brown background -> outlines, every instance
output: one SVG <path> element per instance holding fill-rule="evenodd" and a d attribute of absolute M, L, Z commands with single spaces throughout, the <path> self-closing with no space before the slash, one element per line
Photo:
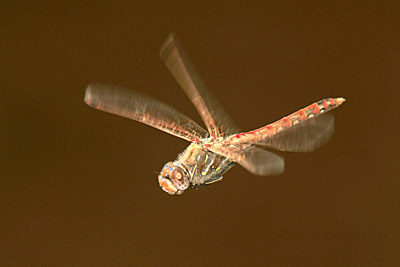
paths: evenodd
<path fill-rule="evenodd" d="M 0 262 L 2 266 L 60 265 L 75 266 L 184 265 L 241 265 L 265 264 L 277 266 L 343 265 L 352 266 L 395 266 L 400 263 L 399 116 L 400 61 L 399 24 L 399 4 L 385 2 L 350 4 L 343 2 L 284 2 L 266 3 L 259 1 L 232 5 L 223 0 L 213 4 L 180 4 L 169 1 L 145 1 L 133 4 L 41 3 L 9 1 L 0 5 L 0 55 L 0 161 Z M 249 130 L 274 121 L 321 98 L 343 96 L 348 101 L 335 112 L 336 132 L 332 140 L 318 151 L 308 154 L 285 153 L 286 172 L 280 177 L 255 177 L 236 165 L 222 181 L 199 191 L 190 190 L 180 197 L 171 197 L 160 190 L 156 177 L 164 163 L 175 158 L 188 143 L 144 125 L 91 109 L 83 103 L 84 88 L 91 82 L 111 83 L 130 87 L 162 100 L 198 121 L 199 117 L 158 56 L 158 47 L 171 30 L 176 33 L 207 85 L 243 129 Z"/>

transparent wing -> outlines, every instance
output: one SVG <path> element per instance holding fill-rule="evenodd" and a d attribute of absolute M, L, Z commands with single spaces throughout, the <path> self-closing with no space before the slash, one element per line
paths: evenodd
<path fill-rule="evenodd" d="M 283 151 L 300 152 L 311 152 L 325 144 L 332 136 L 334 132 L 334 117 L 330 114 L 324 114 L 324 115 L 313 118 L 293 126 L 270 137 L 263 139 L 255 144 L 276 148 L 275 149 Z"/>
<path fill-rule="evenodd" d="M 271 152 L 258 148 L 254 146 L 251 146 L 242 151 L 239 151 L 234 148 L 230 147 L 211 147 L 210 150 L 218 154 L 228 158 L 236 162 L 253 174 L 266 176 L 269 175 L 277 175 L 281 174 L 284 170 L 284 159 L 281 157 Z"/>
<path fill-rule="evenodd" d="M 159 52 L 161 58 L 168 69 L 185 92 L 198 111 L 206 126 L 211 136 L 219 137 L 225 134 L 232 134 L 240 131 L 233 121 L 218 102 L 206 88 L 189 59 L 186 55 L 176 37 L 172 32 L 166 39 L 162 45 Z"/>
<path fill-rule="evenodd" d="M 258 145 L 272 147 L 279 150 L 297 152 L 309 152 L 316 149 L 328 141 L 333 134 L 334 130 L 334 117 L 330 114 L 325 113 L 337 107 L 345 101 L 343 98 L 329 99 L 321 100 L 282 119 L 276 122 L 252 131 L 232 135 L 226 138 L 222 143 L 236 146 L 241 145 Z"/>
<path fill-rule="evenodd" d="M 158 129 L 186 140 L 193 142 L 200 142 L 200 138 L 205 138 L 208 134 L 206 130 L 201 127 L 195 122 L 183 114 L 171 107 L 159 101 L 135 91 L 112 85 L 98 84 L 90 84 L 86 89 L 84 99 L 85 103 L 94 108 L 147 124 Z"/>

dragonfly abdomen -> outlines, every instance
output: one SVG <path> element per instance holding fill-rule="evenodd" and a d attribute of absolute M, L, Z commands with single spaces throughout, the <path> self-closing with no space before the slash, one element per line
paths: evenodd
<path fill-rule="evenodd" d="M 278 132 L 281 130 L 280 127 L 289 127 L 307 119 L 321 115 L 323 113 L 333 109 L 337 107 L 346 100 L 343 98 L 327 98 L 329 99 L 324 99 L 314 103 L 288 116 L 270 125 L 274 127 L 276 132 Z"/>
<path fill-rule="evenodd" d="M 255 130 L 232 135 L 228 139 L 230 144 L 241 144 L 245 143 L 250 144 L 255 144 L 264 139 L 268 137 L 273 136 L 280 132 L 293 126 L 301 122 L 311 118 L 316 117 L 341 105 L 345 100 L 344 98 L 327 98 L 314 103 L 275 122 L 262 127 Z"/>

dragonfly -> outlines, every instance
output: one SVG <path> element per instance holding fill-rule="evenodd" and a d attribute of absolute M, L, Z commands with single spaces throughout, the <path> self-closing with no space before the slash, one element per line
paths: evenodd
<path fill-rule="evenodd" d="M 171 195 L 180 195 L 188 188 L 198 189 L 221 180 L 224 174 L 237 163 L 253 174 L 264 176 L 281 174 L 284 170 L 284 158 L 267 150 L 268 148 L 280 151 L 299 152 L 311 152 L 327 142 L 334 132 L 334 120 L 332 114 L 327 112 L 339 106 L 346 100 L 342 97 L 325 99 L 316 102 L 275 122 L 251 131 L 241 131 L 212 94 L 207 89 L 174 33 L 170 33 L 158 51 L 162 60 L 175 79 L 198 111 L 207 129 L 206 130 L 194 121 L 174 108 L 149 96 L 133 90 L 113 85 L 103 84 L 89 84 L 86 89 L 84 99 L 85 103 L 94 108 L 140 122 L 190 142 L 190 144 L 174 161 L 170 161 L 164 165 L 158 176 L 158 182 L 163 191 Z"/>

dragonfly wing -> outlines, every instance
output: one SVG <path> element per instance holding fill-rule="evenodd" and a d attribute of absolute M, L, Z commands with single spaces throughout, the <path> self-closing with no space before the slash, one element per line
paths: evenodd
<path fill-rule="evenodd" d="M 284 159 L 281 157 L 273 153 L 253 146 L 245 150 L 242 154 L 242 159 L 238 161 L 239 164 L 253 174 L 266 176 L 269 175 L 278 175 L 284 172 Z"/>
<path fill-rule="evenodd" d="M 311 152 L 323 145 L 331 138 L 334 132 L 334 117 L 330 114 L 324 114 L 324 115 L 313 118 L 302 122 L 272 136 L 266 138 L 257 143 L 257 145 L 262 145 L 275 148 L 282 151 L 301 152 Z"/>
<path fill-rule="evenodd" d="M 84 99 L 85 103 L 94 108 L 147 124 L 158 129 L 186 140 L 199 142 L 201 138 L 207 137 L 208 132 L 195 122 L 183 114 L 171 107 L 159 101 L 135 91 L 112 85 L 98 84 L 90 84 L 86 89 Z"/>
<path fill-rule="evenodd" d="M 218 154 L 228 158 L 236 162 L 253 174 L 258 175 L 266 176 L 271 175 L 278 175 L 284 172 L 284 159 L 281 157 L 271 152 L 258 148 L 254 146 L 250 146 L 241 152 L 236 152 L 235 149 L 227 147 L 211 147 L 210 150 Z"/>
<path fill-rule="evenodd" d="M 232 134 L 238 132 L 238 128 L 216 99 L 206 88 L 192 64 L 182 48 L 175 35 L 172 32 L 166 39 L 162 45 L 159 52 L 161 58 L 168 69 L 182 88 L 196 108 L 204 122 L 210 134 L 217 137 L 226 134 Z"/>

